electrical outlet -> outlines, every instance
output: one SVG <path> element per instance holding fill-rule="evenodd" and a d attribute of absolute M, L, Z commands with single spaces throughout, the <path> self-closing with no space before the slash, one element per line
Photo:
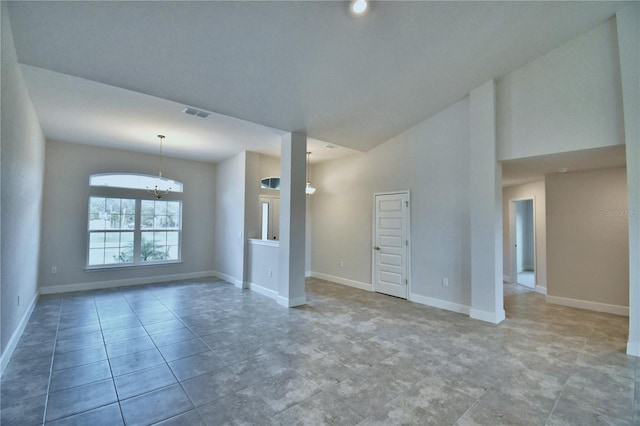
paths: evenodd
<path fill-rule="evenodd" d="M 272 277 L 272 269 L 269 269 L 268 272 L 268 276 L 271 277 Z"/>
<path fill-rule="evenodd" d="M 56 274 L 57 272 L 57 268 L 58 267 L 54 266 L 52 267 L 51 268 L 51 274 Z"/>
<path fill-rule="evenodd" d="M 339 264 L 339 265 L 341 268 L 344 267 L 344 261 L 340 261 Z"/>
<path fill-rule="evenodd" d="M 442 285 L 446 287 L 449 285 L 448 278 L 443 278 L 442 281 Z"/>

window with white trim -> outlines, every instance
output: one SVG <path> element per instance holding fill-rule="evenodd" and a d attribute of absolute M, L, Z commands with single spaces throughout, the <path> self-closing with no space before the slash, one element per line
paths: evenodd
<path fill-rule="evenodd" d="M 173 263 L 181 261 L 182 200 L 176 198 L 181 196 L 182 184 L 171 180 L 171 199 L 157 199 L 144 188 L 140 188 L 138 183 L 147 184 L 152 176 L 125 174 L 102 174 L 91 176 L 88 219 L 88 245 L 87 268 L 96 268 L 122 266 L 135 266 L 164 263 Z M 105 179 L 105 176 L 114 176 L 114 180 Z M 174 184 L 179 190 L 173 193 Z M 127 176 L 134 179 L 127 180 Z"/>

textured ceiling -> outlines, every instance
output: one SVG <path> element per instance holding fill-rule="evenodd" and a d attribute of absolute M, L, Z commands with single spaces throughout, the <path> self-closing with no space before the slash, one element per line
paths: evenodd
<path fill-rule="evenodd" d="M 61 93 L 33 81 L 47 78 L 33 69 L 26 81 L 44 125 L 45 134 L 55 133 L 56 138 L 67 140 L 72 137 L 97 143 L 105 139 L 144 151 L 160 124 L 173 125 L 171 117 L 157 121 L 141 112 L 135 96 L 111 103 L 108 85 L 154 98 L 159 109 L 187 105 L 217 113 L 221 122 L 226 116 L 249 121 L 227 123 L 223 130 L 238 128 L 240 137 L 206 138 L 175 156 L 195 155 L 213 162 L 254 145 L 257 139 L 243 135 L 258 135 L 264 129 L 264 150 L 270 150 L 270 136 L 283 131 L 301 131 L 319 140 L 364 152 L 466 96 L 471 89 L 515 69 L 610 18 L 624 3 L 610 2 L 374 2 L 366 16 L 356 18 L 348 13 L 348 2 L 325 1 L 193 2 L 27 2 L 12 2 L 9 7 L 18 59 L 23 64 L 75 77 Z M 92 129 L 89 119 L 84 136 L 73 122 L 73 114 L 64 115 L 59 110 L 77 110 L 76 99 L 86 114 L 120 123 L 131 135 L 111 124 Z M 102 93 L 103 97 L 85 99 L 92 90 Z M 179 135 L 182 130 L 180 117 L 175 124 Z M 100 88 L 89 88 L 91 82 L 101 83 Z M 71 105 L 61 107 L 61 98 Z"/>

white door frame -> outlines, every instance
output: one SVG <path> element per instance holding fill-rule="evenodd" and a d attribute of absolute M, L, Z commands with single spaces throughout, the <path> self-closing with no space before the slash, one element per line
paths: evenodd
<path fill-rule="evenodd" d="M 410 190 L 405 190 L 384 192 L 377 192 L 373 194 L 372 235 L 371 245 L 372 273 L 371 277 L 372 291 L 376 292 L 375 280 L 376 274 L 375 250 L 376 224 L 377 217 L 376 214 L 376 196 L 383 195 L 406 194 L 408 203 L 404 219 L 406 222 L 406 233 L 405 238 L 408 243 L 406 247 L 406 269 L 407 291 L 407 300 L 411 301 L 412 292 L 411 287 L 412 282 L 411 277 L 411 213 L 411 207 Z"/>
<path fill-rule="evenodd" d="M 517 262 L 516 239 L 516 202 L 523 201 L 532 200 L 533 226 L 533 245 L 534 267 L 534 290 L 537 286 L 538 267 L 537 260 L 537 246 L 536 227 L 537 223 L 536 210 L 536 202 L 535 195 L 509 199 L 509 221 L 510 243 L 509 251 L 510 255 L 510 283 L 517 283 Z"/>

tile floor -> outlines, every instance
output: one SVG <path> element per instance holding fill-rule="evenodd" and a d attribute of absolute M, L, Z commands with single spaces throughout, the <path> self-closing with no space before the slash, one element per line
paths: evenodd
<path fill-rule="evenodd" d="M 640 424 L 640 405 L 637 360 L 624 354 L 627 332 L 627 318 L 546 304 L 543 296 L 516 286 L 505 286 L 506 321 L 497 326 L 475 321 L 461 315 L 313 279 L 307 283 L 308 305 L 288 310 L 261 295 L 212 279 L 44 297 L 40 299 L 23 336 L 1 380 L 1 425 L 176 425 L 271 424 L 345 425 L 410 424 L 459 425 L 544 424 L 553 425 Z"/>

